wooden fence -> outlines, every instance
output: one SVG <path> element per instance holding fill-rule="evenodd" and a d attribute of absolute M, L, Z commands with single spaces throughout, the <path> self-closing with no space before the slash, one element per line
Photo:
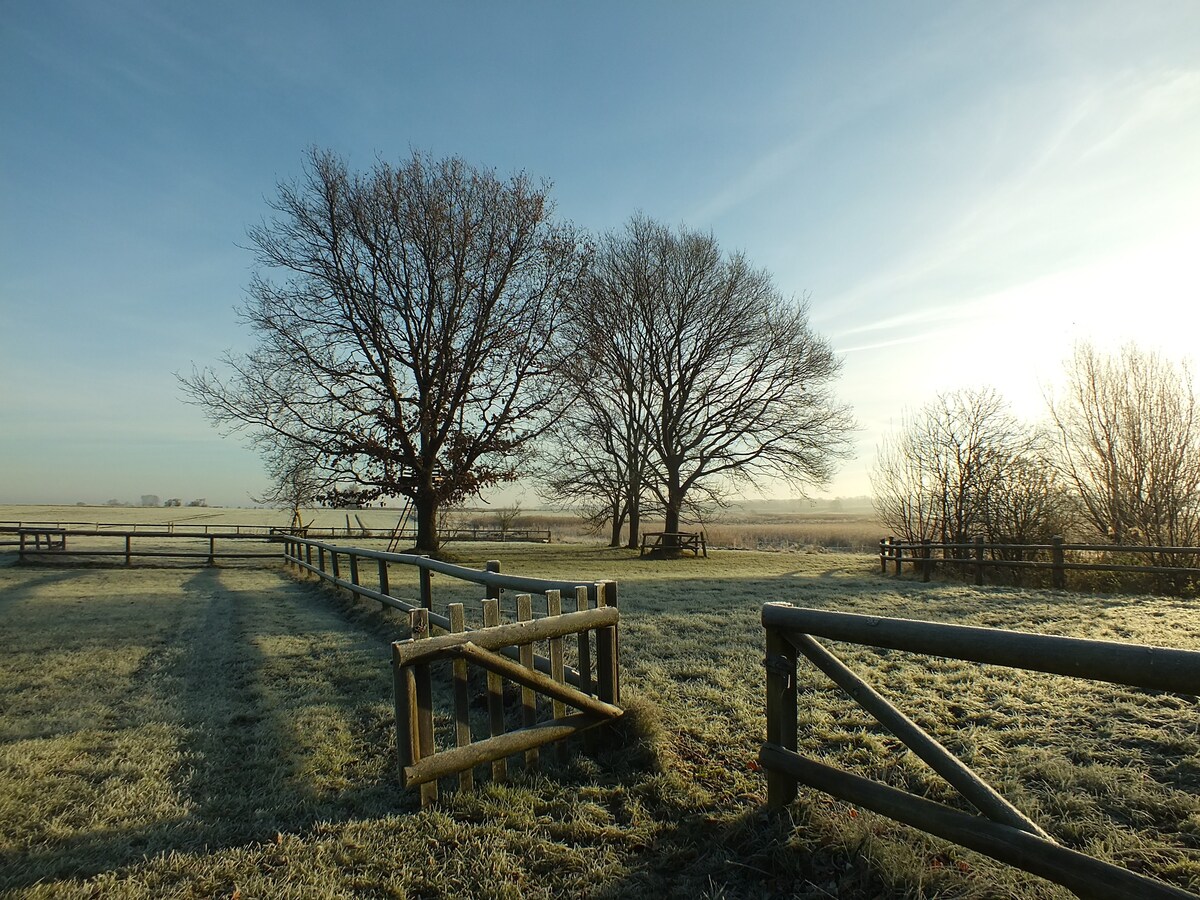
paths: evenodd
<path fill-rule="evenodd" d="M 459 790 L 472 787 L 474 767 L 491 762 L 493 779 L 505 779 L 508 755 L 524 754 L 526 769 L 537 768 L 538 748 L 613 720 L 620 715 L 617 586 L 613 581 L 583 583 L 502 574 L 499 561 L 489 561 L 482 571 L 421 556 L 339 546 L 301 536 L 280 534 L 285 561 L 355 595 L 409 613 L 412 639 L 392 645 L 400 777 L 406 786 L 419 786 L 423 805 L 438 798 L 438 779 L 456 775 Z M 435 611 L 432 579 L 435 573 L 480 586 L 487 596 L 480 600 L 481 627 L 467 632 L 464 603 L 448 603 L 445 614 Z M 453 668 L 453 747 L 439 750 L 435 726 L 431 664 L 447 661 Z M 487 670 L 487 737 L 474 740 L 469 717 L 468 663 Z M 405 566 L 417 569 L 417 597 L 397 597 L 390 566 Z M 504 678 L 520 686 L 520 727 L 506 731 Z M 516 622 L 501 624 L 504 592 L 514 593 L 512 609 Z M 535 618 L 532 595 L 545 597 L 544 615 Z M 567 665 L 564 638 L 571 638 L 575 666 Z M 563 612 L 562 597 L 572 598 L 575 610 Z M 547 642 L 547 654 L 535 653 L 534 643 Z M 537 696 L 546 697 L 539 716 Z M 431 637 L 433 627 L 446 634 Z M 567 716 L 567 705 L 579 711 Z"/>
<path fill-rule="evenodd" d="M 1066 576 L 1069 571 L 1123 573 L 1167 577 L 1185 577 L 1200 581 L 1200 547 L 1183 547 L 1068 543 L 1056 535 L 1049 544 L 1016 544 L 989 542 L 978 536 L 971 542 L 949 543 L 926 541 L 904 541 L 890 537 L 879 540 L 880 573 L 885 574 L 890 570 L 901 576 L 905 566 L 928 582 L 938 567 L 972 573 L 976 585 L 984 585 L 984 572 L 989 569 L 1036 570 L 1049 573 L 1052 587 L 1059 589 L 1066 588 Z M 1115 556 L 1145 557 L 1151 561 L 1146 564 L 1115 563 L 1102 561 Z M 1193 560 L 1193 565 L 1163 564 L 1186 560 Z"/>
<path fill-rule="evenodd" d="M 1060 884 L 1083 896 L 1110 898 L 1187 898 L 1189 893 L 1061 846 L 949 751 L 877 692 L 813 636 L 865 645 L 1194 695 L 1200 694 L 1200 652 L 800 608 L 784 603 L 767 603 L 761 609 L 766 638 L 767 740 L 760 749 L 759 762 L 767 772 L 769 805 L 780 808 L 792 802 L 800 782 Z M 963 795 L 983 816 L 971 815 L 799 755 L 798 746 L 796 666 L 802 654 Z"/>
<path fill-rule="evenodd" d="M 121 530 L 114 528 L 103 531 L 29 524 L 18 528 L 0 527 L 0 535 L 13 536 L 2 543 L 17 547 L 19 561 L 74 558 L 121 558 L 127 567 L 139 558 L 178 559 L 201 559 L 212 566 L 220 559 L 279 560 L 278 550 L 248 552 L 231 549 L 230 544 L 241 546 L 247 541 L 263 543 L 272 539 L 268 533 L 254 533 L 243 531 L 226 531 L 191 532 L 132 528 Z"/>

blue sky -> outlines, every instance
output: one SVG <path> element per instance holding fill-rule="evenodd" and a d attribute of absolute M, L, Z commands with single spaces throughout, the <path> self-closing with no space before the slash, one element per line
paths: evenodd
<path fill-rule="evenodd" d="M 845 358 L 838 391 L 859 418 L 858 457 L 844 466 L 827 493 L 848 496 L 868 491 L 867 473 L 881 433 L 936 391 L 993 384 L 1029 419 L 1038 418 L 1075 340 L 1111 347 L 1129 339 L 1179 358 L 1193 351 L 1200 328 L 1200 3 L 1102 3 L 405 3 L 39 2 L 14 0 L 0 30 L 0 502 L 96 502 L 155 494 L 239 505 L 264 485 L 261 465 L 239 440 L 220 437 L 197 410 L 182 403 L 173 374 L 249 344 L 235 311 L 251 273 L 245 230 L 264 216 L 276 182 L 298 174 L 307 146 L 331 147 L 358 169 L 419 150 L 552 180 L 559 214 L 593 231 L 619 226 L 634 212 L 704 230 L 772 272 L 781 291 L 810 297 L 813 323 Z"/>

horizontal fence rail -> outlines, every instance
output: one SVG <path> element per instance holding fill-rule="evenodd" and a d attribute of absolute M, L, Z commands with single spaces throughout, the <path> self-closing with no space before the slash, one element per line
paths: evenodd
<path fill-rule="evenodd" d="M 938 568 L 972 572 L 976 585 L 984 584 L 984 572 L 989 569 L 1040 570 L 1050 573 L 1052 587 L 1060 589 L 1066 587 L 1066 572 L 1105 572 L 1162 576 L 1184 576 L 1200 582 L 1200 547 L 1069 543 L 1057 536 L 1048 544 L 1017 544 L 985 541 L 981 536 L 970 542 L 903 541 L 889 536 L 879 541 L 880 572 L 887 575 L 889 569 L 900 576 L 906 567 L 927 582 Z M 1097 557 L 1125 556 L 1147 558 L 1148 562 L 1140 564 L 1105 562 Z"/>
<path fill-rule="evenodd" d="M 782 808 L 793 800 L 800 783 L 872 810 L 1068 887 L 1081 896 L 1112 898 L 1185 898 L 1193 894 L 1059 845 L 948 750 L 871 687 L 814 637 L 858 644 L 1195 695 L 1200 694 L 1200 652 L 1195 651 L 801 608 L 784 603 L 764 604 L 761 616 L 766 635 L 767 737 L 758 758 L 767 773 L 769 805 Z M 984 814 L 975 816 L 799 755 L 798 749 L 796 660 L 803 655 Z"/>
<path fill-rule="evenodd" d="M 0 535 L 14 535 L 13 539 L 0 542 L 18 547 L 19 561 L 72 558 L 121 558 L 127 567 L 137 558 L 175 559 L 201 559 L 212 566 L 220 559 L 278 560 L 278 550 L 239 551 L 218 545 L 218 541 L 242 544 L 249 542 L 265 544 L 274 540 L 269 534 L 231 531 L 188 532 L 118 529 L 98 531 L 42 526 L 25 526 L 11 531 L 0 529 Z"/>
<path fill-rule="evenodd" d="M 446 632 L 452 631 L 451 615 L 435 612 L 432 575 L 436 573 L 483 587 L 487 599 L 500 599 L 505 591 L 540 595 L 547 598 L 547 616 L 549 612 L 549 596 L 554 593 L 575 598 L 579 610 L 595 608 L 603 597 L 607 606 L 617 608 L 617 585 L 615 581 L 583 582 L 535 578 L 501 573 L 499 561 L 493 560 L 482 570 L 440 561 L 424 556 L 361 548 L 350 548 L 293 534 L 278 534 L 275 539 L 283 543 L 285 561 L 355 595 L 404 612 L 422 609 L 427 611 L 428 624 Z M 593 682 L 592 663 L 601 668 L 611 668 L 615 663 L 607 657 L 612 652 L 609 642 L 598 641 L 594 657 L 589 643 L 580 641 L 577 667 L 566 666 L 566 678 L 569 683 L 586 691 Z M 391 585 L 391 565 L 407 566 L 418 570 L 418 597 L 397 597 Z M 538 655 L 534 660 L 536 669 L 548 675 L 553 661 Z M 517 659 L 518 651 L 514 645 L 501 651 L 507 656 Z"/>

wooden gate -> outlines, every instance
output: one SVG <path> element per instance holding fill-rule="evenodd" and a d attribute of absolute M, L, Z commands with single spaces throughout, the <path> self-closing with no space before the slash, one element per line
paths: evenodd
<path fill-rule="evenodd" d="M 484 628 L 465 632 L 463 603 L 449 604 L 450 633 L 431 637 L 427 609 L 411 611 L 412 639 L 393 644 L 397 744 L 402 784 L 420 787 L 422 806 L 438 799 L 438 779 L 456 774 L 459 791 L 473 787 L 473 768 L 490 762 L 493 780 L 505 780 L 508 756 L 523 754 L 526 770 L 538 767 L 538 749 L 620 717 L 617 654 L 618 608 L 606 604 L 604 584 L 595 584 L 596 608 L 588 609 L 588 587 L 578 587 L 576 612 L 562 613 L 560 591 L 546 591 L 548 616 L 533 620 L 530 594 L 517 595 L 517 623 L 500 624 L 499 600 L 483 600 Z M 449 660 L 452 665 L 453 746 L 439 751 L 435 724 L 432 664 Z M 486 669 L 487 737 L 479 741 L 472 738 L 469 664 Z M 504 680 L 520 685 L 520 727 L 507 731 Z M 591 636 L 595 634 L 596 679 L 591 676 Z M 535 642 L 546 641 L 549 654 L 539 658 L 534 651 Z M 579 668 L 566 666 L 566 650 L 574 649 Z M 564 641 L 574 636 L 575 648 L 564 647 Z M 538 697 L 544 698 L 540 715 Z M 548 676 L 536 669 L 548 669 Z"/>
<path fill-rule="evenodd" d="M 767 772 L 769 805 L 782 808 L 793 800 L 801 783 L 1063 885 L 1084 898 L 1193 898 L 1193 894 L 1062 846 L 1013 806 L 965 764 L 877 692 L 814 637 L 911 652 L 1195 695 L 1200 694 L 1200 652 L 1194 651 L 800 608 L 786 603 L 766 603 L 761 610 L 766 636 L 767 741 L 760 750 L 759 762 Z M 798 754 L 796 658 L 803 655 L 964 796 L 984 816 L 974 816 Z"/>

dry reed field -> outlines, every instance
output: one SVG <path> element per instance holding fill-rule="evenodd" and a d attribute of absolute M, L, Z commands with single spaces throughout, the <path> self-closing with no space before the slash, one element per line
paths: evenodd
<path fill-rule="evenodd" d="M 762 602 L 780 599 L 804 606 L 1193 648 L 1200 648 L 1200 628 L 1190 602 L 1158 596 L 1097 596 L 880 578 L 874 555 L 825 552 L 713 551 L 709 559 L 653 560 L 587 543 L 455 545 L 452 551 L 468 566 L 500 558 L 505 572 L 569 579 L 614 578 L 620 583 L 622 692 L 629 710 L 606 746 L 592 755 L 574 744 L 567 763 L 544 753 L 544 771 L 495 785 L 479 770 L 476 791 L 422 810 L 396 780 L 388 642 L 406 636 L 405 619 L 269 565 L 110 568 L 0 565 L 0 892 L 13 897 L 623 897 L 1068 898 L 1066 890 L 809 789 L 781 815 L 765 812 L 765 780 L 754 761 L 764 733 Z M 1200 890 L 1200 711 L 1195 698 L 835 644 L 842 657 L 1064 844 L 1187 889 Z M 950 789 L 814 669 L 800 666 L 800 752 L 965 809 Z M 465 597 L 438 579 L 436 604 Z"/>

